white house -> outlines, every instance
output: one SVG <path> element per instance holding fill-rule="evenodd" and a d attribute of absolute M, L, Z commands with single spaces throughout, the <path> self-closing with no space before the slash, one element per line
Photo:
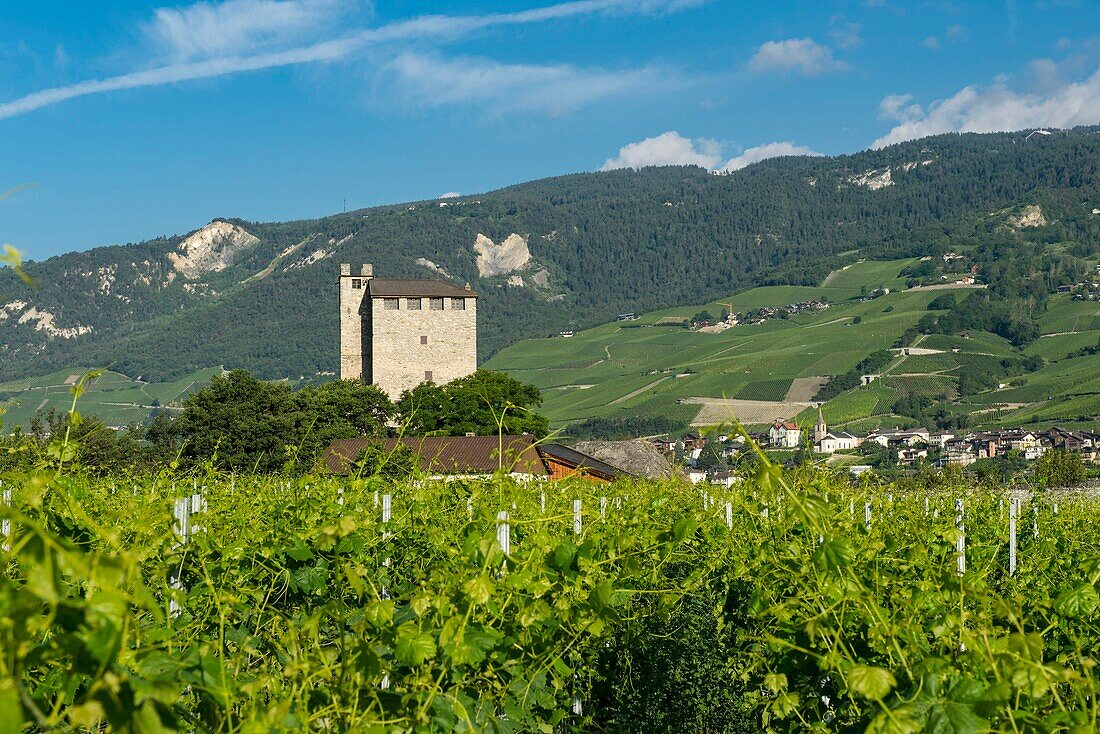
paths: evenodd
<path fill-rule="evenodd" d="M 792 421 L 786 421 L 776 420 L 769 432 L 770 445 L 779 448 L 797 448 L 801 440 L 801 430 L 797 424 Z"/>

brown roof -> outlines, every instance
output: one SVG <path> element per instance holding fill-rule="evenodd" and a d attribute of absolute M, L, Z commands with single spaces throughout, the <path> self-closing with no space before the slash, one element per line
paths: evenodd
<path fill-rule="evenodd" d="M 599 478 L 610 480 L 625 472 L 592 456 L 560 444 L 548 443 L 538 446 L 538 451 L 541 456 L 552 458 L 572 468 L 585 470 L 589 473 Z"/>
<path fill-rule="evenodd" d="M 491 474 L 501 467 L 501 443 L 503 443 L 503 467 L 514 473 L 545 475 L 549 473 L 535 447 L 533 437 L 529 435 L 505 436 L 453 436 L 389 438 L 382 441 L 385 451 L 392 451 L 399 442 L 407 447 L 418 457 L 421 470 L 431 474 L 474 475 Z M 330 471 L 341 474 L 348 473 L 349 466 L 372 441 L 368 439 L 339 439 L 333 441 L 324 453 L 323 460 Z"/>
<path fill-rule="evenodd" d="M 371 278 L 367 283 L 368 292 L 371 297 L 402 297 L 406 296 L 417 297 L 466 297 L 475 298 L 479 295 L 474 291 L 437 280 L 423 279 L 387 279 Z"/>

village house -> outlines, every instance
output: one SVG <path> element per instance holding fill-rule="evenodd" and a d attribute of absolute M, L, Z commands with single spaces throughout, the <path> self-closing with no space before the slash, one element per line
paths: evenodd
<path fill-rule="evenodd" d="M 873 441 L 888 449 L 902 445 L 913 446 L 920 444 L 928 445 L 930 440 L 930 432 L 925 428 L 904 429 L 896 428 L 892 430 L 883 430 L 875 431 L 868 435 L 866 440 Z"/>
<path fill-rule="evenodd" d="M 769 442 L 771 446 L 778 448 L 796 448 L 800 445 L 801 437 L 801 430 L 797 424 L 792 421 L 784 421 L 777 419 L 769 430 Z"/>

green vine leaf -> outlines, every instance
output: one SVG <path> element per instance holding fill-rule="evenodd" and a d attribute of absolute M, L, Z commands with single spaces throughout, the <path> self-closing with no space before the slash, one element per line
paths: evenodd
<path fill-rule="evenodd" d="M 871 700 L 878 701 L 882 700 L 893 690 L 897 683 L 896 679 L 890 671 L 879 667 L 858 664 L 851 667 L 847 674 L 848 687 L 854 692 Z"/>

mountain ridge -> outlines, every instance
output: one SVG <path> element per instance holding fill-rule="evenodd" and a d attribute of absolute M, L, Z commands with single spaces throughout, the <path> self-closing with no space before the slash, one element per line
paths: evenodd
<path fill-rule="evenodd" d="M 707 301 L 753 285 L 817 283 L 853 252 L 889 254 L 921 247 L 916 233 L 945 228 L 952 221 L 1027 203 L 1043 203 L 1060 222 L 1073 207 L 1095 207 L 1100 140 L 1096 128 L 1080 128 L 1024 145 L 1022 133 L 946 135 L 841 156 L 773 158 L 720 177 L 692 166 L 570 174 L 514 185 L 484 194 L 373 207 L 315 219 L 266 223 L 228 217 L 214 219 L 255 238 L 214 269 L 183 277 L 170 256 L 204 228 L 181 235 L 69 253 L 26 265 L 40 288 L 29 292 L 6 270 L 0 276 L 0 353 L 0 380 L 15 379 L 75 364 L 100 364 L 152 379 L 174 378 L 212 364 L 248 368 L 267 378 L 329 379 L 337 365 L 336 262 L 372 262 L 385 277 L 433 277 L 473 283 L 483 295 L 479 344 L 482 360 L 519 339 L 598 324 L 620 312 Z M 523 266 L 479 271 L 478 238 L 528 248 Z M 32 308 L 48 316 L 54 329 L 84 330 L 66 338 L 22 317 Z"/>

